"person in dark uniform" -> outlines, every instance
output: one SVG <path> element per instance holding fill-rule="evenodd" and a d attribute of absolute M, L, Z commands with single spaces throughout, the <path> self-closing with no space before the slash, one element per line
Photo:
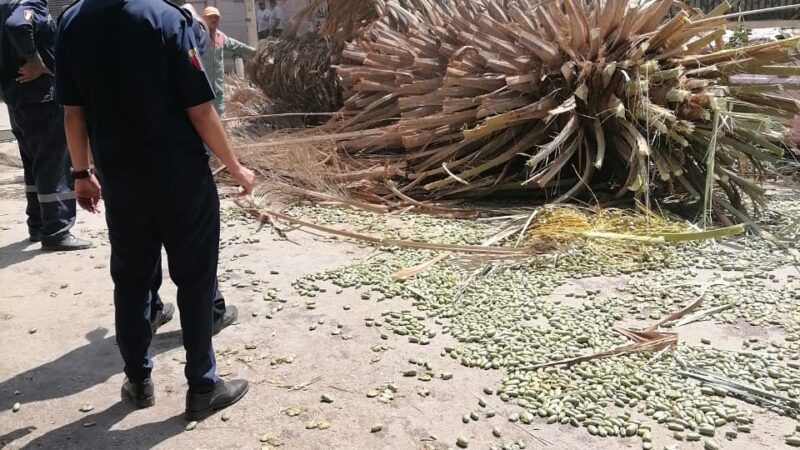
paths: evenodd
<path fill-rule="evenodd" d="M 7 106 L 13 133 L 17 140 L 23 165 L 27 204 L 27 222 L 30 242 L 41 242 L 42 249 L 48 251 L 82 250 L 92 246 L 89 242 L 73 236 L 70 231 L 76 220 L 76 207 L 63 124 L 63 110 L 53 99 L 53 49 L 55 38 L 55 24 L 51 17 L 46 0 L 7 0 L 0 3 L 0 90 Z"/>
<path fill-rule="evenodd" d="M 163 325 L 171 321 L 174 315 L 175 307 L 170 303 L 164 303 L 158 292 L 162 282 L 161 264 L 159 260 L 159 271 L 155 277 L 156 283 L 151 292 L 152 297 L 151 314 L 151 323 L 154 334 Z M 213 304 L 213 334 L 217 334 L 224 328 L 235 322 L 238 317 L 238 309 L 233 305 L 227 305 L 217 283 Z M 191 14 L 193 19 L 192 30 L 201 60 L 204 54 L 208 49 L 209 35 L 207 27 L 190 2 L 180 6 Z"/>
<path fill-rule="evenodd" d="M 160 269 L 160 251 L 163 244 L 167 253 L 170 276 L 178 288 L 177 299 L 186 354 L 185 374 L 189 387 L 186 399 L 186 415 L 191 420 L 198 420 L 241 399 L 249 389 L 246 380 L 221 381 L 216 374 L 216 364 L 211 341 L 219 239 L 219 202 L 204 144 L 224 163 L 245 194 L 251 193 L 255 176 L 236 159 L 212 102 L 214 96 L 200 62 L 189 13 L 164 0 L 80 0 L 65 10 L 60 19 L 56 49 L 56 97 L 65 107 L 65 126 L 75 177 L 75 192 L 80 207 L 97 213 L 102 188 L 111 245 L 111 273 L 114 284 L 115 321 L 117 340 L 125 365 L 126 378 L 121 392 L 139 408 L 154 405 L 154 387 L 150 377 L 152 370 L 149 348 L 152 337 L 151 307 Z M 89 166 L 89 142 L 97 169 L 96 175 Z"/>

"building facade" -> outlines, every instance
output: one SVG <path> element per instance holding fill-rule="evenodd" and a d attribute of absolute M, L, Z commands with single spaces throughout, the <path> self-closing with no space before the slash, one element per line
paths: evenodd
<path fill-rule="evenodd" d="M 736 12 L 747 11 L 784 6 L 796 5 L 799 0 L 744 0 L 740 2 L 729 2 L 733 4 L 738 3 L 730 12 Z M 800 9 L 788 10 L 770 12 L 745 16 L 745 20 L 751 21 L 776 20 L 796 20 L 800 19 Z M 709 11 L 714 8 L 725 2 L 727 0 L 684 0 L 689 6 L 700 9 L 704 11 Z"/>
<path fill-rule="evenodd" d="M 174 3 L 182 4 L 191 2 L 200 13 L 207 6 L 217 7 L 221 13 L 220 28 L 231 37 L 243 42 L 247 42 L 247 34 L 245 28 L 244 0 L 179 0 Z M 282 7 L 287 18 L 292 17 L 310 4 L 311 0 L 277 0 Z M 49 5 L 52 17 L 57 18 L 65 8 L 72 4 L 76 0 L 50 0 Z M 327 13 L 327 6 L 323 6 L 318 11 L 313 21 L 300 28 L 307 30 L 317 28 Z M 255 0 L 256 6 L 260 0 Z"/>

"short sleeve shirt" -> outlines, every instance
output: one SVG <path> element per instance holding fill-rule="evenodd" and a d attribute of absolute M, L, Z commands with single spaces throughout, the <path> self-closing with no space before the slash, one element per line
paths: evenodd
<path fill-rule="evenodd" d="M 178 195 L 191 188 L 192 176 L 201 179 L 208 170 L 208 157 L 200 137 L 189 120 L 186 109 L 215 99 L 203 69 L 193 31 L 193 21 L 190 15 L 174 5 L 163 0 L 80 0 L 65 11 L 60 19 L 56 47 L 56 99 L 64 105 L 84 107 L 91 146 L 107 201 L 114 199 L 143 200 L 157 192 L 170 192 Z"/>

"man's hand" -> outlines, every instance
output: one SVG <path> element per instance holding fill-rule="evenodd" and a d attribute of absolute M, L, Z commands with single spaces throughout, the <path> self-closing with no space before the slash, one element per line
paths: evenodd
<path fill-rule="evenodd" d="M 240 195 L 247 195 L 251 194 L 255 183 L 255 174 L 250 170 L 240 165 L 236 168 L 229 170 L 231 174 L 234 178 L 241 186 Z"/>
<path fill-rule="evenodd" d="M 44 74 L 53 75 L 53 73 L 39 60 L 32 60 L 25 63 L 18 71 L 19 76 L 15 79 L 18 83 L 27 83 L 35 80 Z"/>
<path fill-rule="evenodd" d="M 77 201 L 80 207 L 92 213 L 100 213 L 99 204 L 101 189 L 100 185 L 94 174 L 93 174 L 88 178 L 79 179 L 75 180 L 75 193 Z"/>

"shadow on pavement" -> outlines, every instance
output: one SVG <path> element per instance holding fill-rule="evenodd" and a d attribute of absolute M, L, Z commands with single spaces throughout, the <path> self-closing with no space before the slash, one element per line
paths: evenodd
<path fill-rule="evenodd" d="M 127 429 L 111 429 L 128 415 L 136 409 L 126 402 L 120 401 L 104 411 L 85 416 L 78 420 L 51 431 L 33 440 L 21 448 L 26 449 L 108 449 L 116 448 L 143 449 L 151 448 L 183 431 L 186 425 L 183 414 L 176 415 L 162 422 L 150 423 Z"/>
<path fill-rule="evenodd" d="M 33 426 L 29 426 L 27 427 L 21 428 L 0 436 L 0 450 L 6 446 L 11 443 L 15 440 L 19 439 L 29 434 L 37 428 Z"/>
<path fill-rule="evenodd" d="M 113 376 L 122 372 L 123 364 L 116 345 L 115 336 L 106 337 L 109 331 L 105 328 L 98 328 L 86 334 L 88 343 L 65 354 L 55 360 L 20 374 L 0 383 L 0 410 L 10 409 L 15 402 L 26 403 L 70 396 L 107 381 Z M 151 354 L 155 356 L 182 345 L 182 335 L 180 330 L 154 336 L 151 346 Z M 15 396 L 14 391 L 19 391 L 21 395 Z"/>
<path fill-rule="evenodd" d="M 3 247 L 0 247 L 0 269 L 4 269 L 13 265 L 21 263 L 32 259 L 41 253 L 38 246 L 33 249 L 26 250 L 26 248 L 33 245 L 26 238 L 25 240 L 9 244 Z"/>

